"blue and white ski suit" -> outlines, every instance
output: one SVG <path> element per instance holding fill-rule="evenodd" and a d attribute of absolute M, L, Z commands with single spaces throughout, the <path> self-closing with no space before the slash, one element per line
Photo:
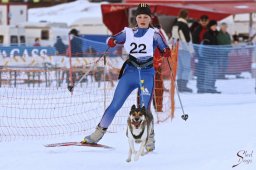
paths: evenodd
<path fill-rule="evenodd" d="M 146 109 L 150 109 L 150 105 L 153 94 L 154 82 L 154 69 L 153 64 L 149 66 L 145 67 L 138 68 L 132 64 L 129 63 L 124 66 L 124 71 L 120 79 L 116 88 L 112 102 L 106 110 L 100 122 L 100 127 L 107 128 L 111 123 L 114 117 L 117 112 L 122 106 L 127 98 L 131 93 L 135 89 L 139 88 L 140 99 L 140 103 L 146 107 Z M 152 61 L 155 48 L 159 48 L 162 53 L 165 48 L 169 48 L 165 41 L 160 34 L 158 30 L 151 28 L 126 28 L 119 33 L 109 38 L 115 39 L 117 44 L 123 44 L 126 51 L 132 58 L 136 60 L 136 63 L 144 63 L 150 60 Z"/>

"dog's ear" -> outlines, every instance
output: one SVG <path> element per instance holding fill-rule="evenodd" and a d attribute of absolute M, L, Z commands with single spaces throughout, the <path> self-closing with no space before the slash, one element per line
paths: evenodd
<path fill-rule="evenodd" d="M 144 105 L 141 109 L 141 112 L 144 114 L 142 115 L 146 115 L 146 109 Z"/>
<path fill-rule="evenodd" d="M 134 104 L 131 108 L 131 110 L 135 110 L 136 108 L 136 106 Z"/>
<path fill-rule="evenodd" d="M 146 109 L 144 105 L 141 110 L 142 112 L 146 112 Z"/>
<path fill-rule="evenodd" d="M 130 115 L 136 110 L 136 106 L 134 104 L 131 108 Z"/>

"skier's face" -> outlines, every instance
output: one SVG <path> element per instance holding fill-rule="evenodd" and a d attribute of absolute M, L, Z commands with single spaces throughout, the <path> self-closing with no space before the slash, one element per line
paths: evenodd
<path fill-rule="evenodd" d="M 143 14 L 139 14 L 141 15 L 137 15 L 136 18 L 137 23 L 139 28 L 148 28 L 151 21 L 151 17 L 149 15 Z"/>

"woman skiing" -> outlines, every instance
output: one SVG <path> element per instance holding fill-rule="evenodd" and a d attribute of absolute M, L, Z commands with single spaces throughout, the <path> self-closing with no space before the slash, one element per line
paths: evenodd
<path fill-rule="evenodd" d="M 154 83 L 154 78 L 153 55 L 155 48 L 158 48 L 165 58 L 170 56 L 170 49 L 160 34 L 150 25 L 151 19 L 151 11 L 149 5 L 145 4 L 139 4 L 136 11 L 136 17 L 137 27 L 133 28 L 129 28 L 125 27 L 123 31 L 115 35 L 110 37 L 107 41 L 108 47 L 113 47 L 117 44 L 123 44 L 126 51 L 129 55 L 129 59 L 125 62 L 120 72 L 119 78 L 120 78 L 119 82 L 116 88 L 112 102 L 106 110 L 102 118 L 95 131 L 91 135 L 84 137 L 83 143 L 97 143 L 102 138 L 117 112 L 122 106 L 125 101 L 134 89 L 139 88 L 140 100 L 141 106 L 145 106 L 148 111 L 151 117 L 153 117 L 150 109 L 151 99 L 153 95 Z M 146 146 L 147 151 L 151 151 L 155 149 L 154 130 L 152 129 L 149 136 Z"/>

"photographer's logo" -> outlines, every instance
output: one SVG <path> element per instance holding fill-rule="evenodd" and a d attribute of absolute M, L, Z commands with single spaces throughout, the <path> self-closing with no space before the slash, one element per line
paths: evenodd
<path fill-rule="evenodd" d="M 237 152 L 238 162 L 231 167 L 233 168 L 241 164 L 245 164 L 247 165 L 252 163 L 253 151 L 254 150 L 250 151 L 244 150 L 239 150 L 241 151 Z"/>

